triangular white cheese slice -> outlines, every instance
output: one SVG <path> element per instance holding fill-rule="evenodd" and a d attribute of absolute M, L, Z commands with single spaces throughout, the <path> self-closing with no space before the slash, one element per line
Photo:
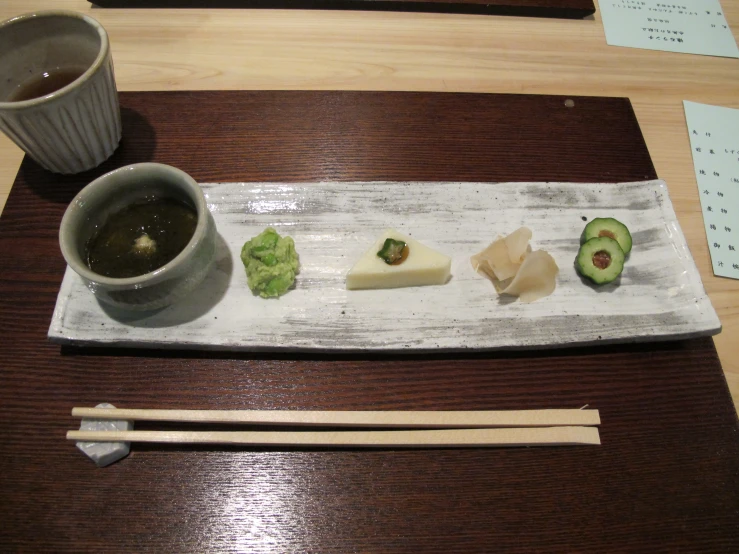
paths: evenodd
<path fill-rule="evenodd" d="M 347 275 L 346 284 L 348 290 L 393 288 L 428 285 L 438 285 L 446 283 L 450 276 L 451 258 L 436 251 L 411 238 L 405 236 L 392 229 L 386 229 L 375 243 L 357 262 Z M 403 262 L 397 265 L 390 265 L 378 256 L 377 252 L 381 250 L 387 238 L 404 241 L 408 246 L 408 256 Z"/>

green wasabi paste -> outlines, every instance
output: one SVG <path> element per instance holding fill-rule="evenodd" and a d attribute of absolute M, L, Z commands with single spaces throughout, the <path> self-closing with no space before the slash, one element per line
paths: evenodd
<path fill-rule="evenodd" d="M 267 228 L 260 234 L 245 243 L 241 252 L 241 259 L 244 264 L 249 288 L 254 292 L 265 298 L 281 296 L 291 287 L 298 272 L 299 260 L 292 237 L 282 237 L 272 228 Z"/>

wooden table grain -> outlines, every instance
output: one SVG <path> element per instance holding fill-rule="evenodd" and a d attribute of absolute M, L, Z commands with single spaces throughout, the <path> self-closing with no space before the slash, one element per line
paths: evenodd
<path fill-rule="evenodd" d="M 594 14 L 595 8 L 593 0 L 89 0 L 97 6 L 116 8 L 199 8 L 206 6 L 210 8 L 271 9 L 300 9 L 389 11 L 472 14 L 529 16 L 534 17 L 581 18 Z"/>
<path fill-rule="evenodd" d="M 293 551 L 346 552 L 527 550 L 541 552 L 626 548 L 739 550 L 739 444 L 736 418 L 712 339 L 525 352 L 431 353 L 416 355 L 240 354 L 61 347 L 46 342 L 45 336 L 64 265 L 56 244 L 58 222 L 71 197 L 94 176 L 129 162 L 154 160 L 181 167 L 199 181 L 265 180 L 294 181 L 406 179 L 496 181 L 551 178 L 585 183 L 607 175 L 610 182 L 654 178 L 655 172 L 628 99 L 588 97 L 341 91 L 122 92 L 124 143 L 103 166 L 78 176 L 53 176 L 28 159 L 22 165 L 0 224 L 0 258 L 7 260 L 0 283 L 0 328 L 6 329 L 0 399 L 8 417 L 0 423 L 0 485 L 5 501 L 0 508 L 6 545 L 54 551 L 134 548 L 138 551 Z M 301 409 L 527 409 L 589 406 L 600 410 L 602 446 L 541 449 L 432 451 L 199 447 L 136 445 L 130 458 L 99 472 L 63 438 L 71 405 L 94 405 L 103 399 L 121 407 Z M 69 541 L 58 540 L 70 528 L 75 530 Z"/>

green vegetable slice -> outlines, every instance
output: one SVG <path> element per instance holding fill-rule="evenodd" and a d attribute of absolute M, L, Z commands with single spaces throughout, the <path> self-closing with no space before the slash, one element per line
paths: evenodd
<path fill-rule="evenodd" d="M 407 257 L 407 245 L 404 241 L 387 238 L 385 241 L 381 250 L 377 252 L 377 256 L 379 257 L 389 265 L 397 264 L 403 261 L 404 257 Z"/>
<path fill-rule="evenodd" d="M 625 255 L 631 251 L 632 247 L 632 237 L 627 227 L 619 221 L 613 218 L 596 218 L 587 224 L 582 234 L 581 243 L 582 244 L 591 239 L 599 237 L 607 237 L 616 240 Z"/>
<path fill-rule="evenodd" d="M 614 281 L 623 271 L 625 256 L 618 242 L 610 237 L 596 237 L 585 242 L 580 248 L 576 260 L 577 271 L 597 284 L 605 284 Z"/>

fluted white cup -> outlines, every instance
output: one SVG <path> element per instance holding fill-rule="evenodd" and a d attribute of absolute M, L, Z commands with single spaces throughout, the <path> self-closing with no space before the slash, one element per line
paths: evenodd
<path fill-rule="evenodd" d="M 65 174 L 78 173 L 95 167 L 110 157 L 120 142 L 121 134 L 120 111 L 108 36 L 103 27 L 91 17 L 71 11 L 55 10 L 25 14 L 0 23 L 0 129 L 40 165 L 53 172 Z M 46 72 L 58 68 L 73 68 L 86 69 L 81 76 L 69 84 L 42 97 L 13 102 L 13 96 L 23 83 Z"/>

